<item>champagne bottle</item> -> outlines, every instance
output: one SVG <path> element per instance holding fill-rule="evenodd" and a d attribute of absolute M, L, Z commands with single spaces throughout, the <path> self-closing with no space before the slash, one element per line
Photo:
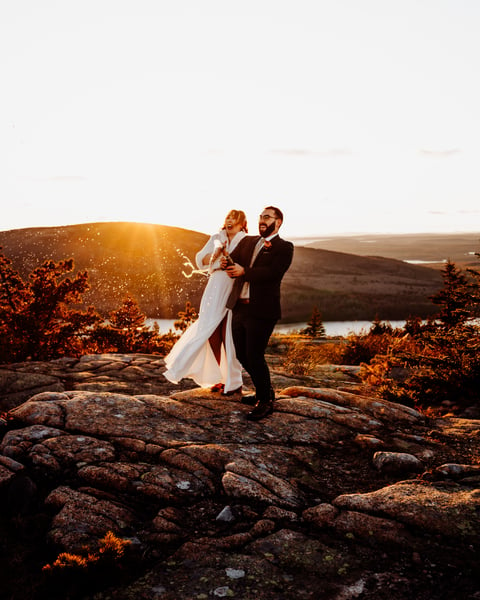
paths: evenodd
<path fill-rule="evenodd" d="M 234 265 L 235 264 L 229 253 L 224 249 L 223 253 L 226 260 L 226 263 L 224 267 L 222 267 L 224 270 L 230 266 Z"/>

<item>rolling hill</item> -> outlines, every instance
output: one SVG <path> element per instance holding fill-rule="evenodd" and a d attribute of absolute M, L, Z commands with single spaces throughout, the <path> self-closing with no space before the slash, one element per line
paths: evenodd
<path fill-rule="evenodd" d="M 198 309 L 206 279 L 204 275 L 193 273 L 189 263 L 193 263 L 196 253 L 209 238 L 203 233 L 168 226 L 121 222 L 91 223 L 59 227 L 18 229 L 0 232 L 0 244 L 5 254 L 24 278 L 45 260 L 74 259 L 75 271 L 88 270 L 91 288 L 84 296 L 85 304 L 93 304 L 103 315 L 117 308 L 128 293 L 135 298 L 146 315 L 152 318 L 175 318 L 188 299 Z M 320 309 L 324 320 L 371 320 L 377 316 L 382 319 L 401 319 L 412 315 L 425 316 L 436 310 L 429 297 L 442 287 L 441 275 L 438 270 L 406 263 L 392 258 L 363 256 L 318 248 L 296 246 L 292 266 L 285 276 L 283 286 L 283 322 L 295 322 L 308 320 L 315 305 Z"/>
<path fill-rule="evenodd" d="M 478 268 L 480 264 L 475 254 L 480 252 L 480 233 L 451 233 L 447 234 L 429 233 L 415 233 L 413 234 L 376 234 L 327 236 L 316 239 L 301 240 L 297 242 L 310 248 L 323 249 L 343 252 L 365 256 L 379 256 L 397 259 L 418 264 L 422 263 L 433 268 L 441 268 L 447 259 L 453 262 L 458 266 Z"/>

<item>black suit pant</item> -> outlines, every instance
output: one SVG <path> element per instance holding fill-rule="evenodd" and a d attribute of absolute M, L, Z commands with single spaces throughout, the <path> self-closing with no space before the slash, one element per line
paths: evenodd
<path fill-rule="evenodd" d="M 251 317 L 249 304 L 238 303 L 233 310 L 232 321 L 232 334 L 237 358 L 250 376 L 254 385 L 257 400 L 270 400 L 271 381 L 269 369 L 265 359 L 265 351 L 277 320 Z"/>

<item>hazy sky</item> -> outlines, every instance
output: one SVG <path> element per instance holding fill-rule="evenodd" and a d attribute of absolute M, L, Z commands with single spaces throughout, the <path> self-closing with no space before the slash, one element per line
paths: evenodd
<path fill-rule="evenodd" d="M 480 0 L 2 0 L 0 7 L 0 179 L 1 229 L 121 220 L 167 224 L 208 233 L 218 228 L 230 208 L 244 209 L 255 233 L 257 216 L 265 205 L 275 203 L 285 211 L 284 236 L 321 235 L 342 232 L 480 231 Z"/>

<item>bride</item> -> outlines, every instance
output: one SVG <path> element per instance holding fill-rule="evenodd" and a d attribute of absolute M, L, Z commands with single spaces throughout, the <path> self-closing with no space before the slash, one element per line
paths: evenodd
<path fill-rule="evenodd" d="M 165 359 L 167 369 L 164 374 L 169 381 L 177 383 L 183 378 L 191 378 L 201 387 L 212 386 L 212 391 L 220 391 L 227 395 L 240 390 L 242 385 L 242 368 L 236 357 L 231 330 L 232 312 L 226 308 L 226 303 L 234 282 L 221 267 L 220 262 L 222 257 L 230 254 L 247 232 L 247 223 L 244 211 L 232 210 L 226 216 L 223 228 L 212 236 L 196 256 L 196 261 L 198 269 L 208 269 L 209 279 L 203 294 L 199 311 L 199 317 L 182 335 Z"/>

